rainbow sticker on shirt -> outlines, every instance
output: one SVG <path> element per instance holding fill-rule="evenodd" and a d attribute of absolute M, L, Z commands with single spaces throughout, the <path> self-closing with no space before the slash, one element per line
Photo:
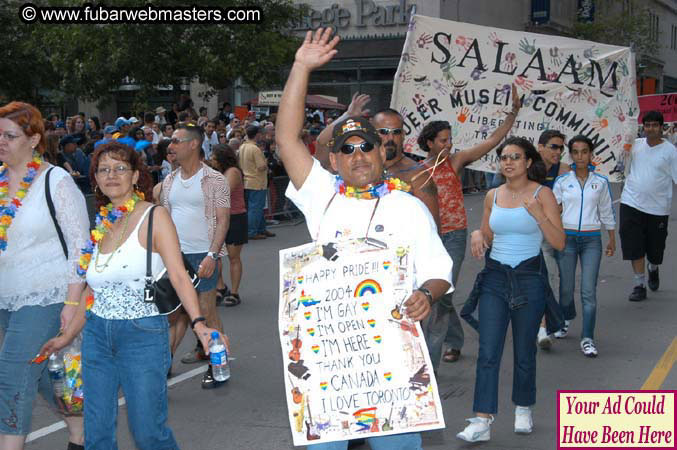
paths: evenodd
<path fill-rule="evenodd" d="M 373 295 L 377 294 L 382 293 L 382 289 L 379 283 L 372 279 L 365 279 L 356 286 L 354 293 L 354 297 L 361 297 L 369 294 Z"/>

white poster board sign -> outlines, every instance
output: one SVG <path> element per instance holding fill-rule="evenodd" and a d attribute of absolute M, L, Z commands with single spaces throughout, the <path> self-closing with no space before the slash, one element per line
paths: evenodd
<path fill-rule="evenodd" d="M 563 37 L 486 27 L 416 15 L 412 18 L 394 84 L 391 106 L 403 115 L 406 135 L 405 151 L 425 156 L 416 141 L 423 126 L 432 120 L 447 120 L 451 125 L 454 150 L 459 151 L 473 146 L 485 139 L 502 123 L 511 106 L 511 83 L 516 84 L 523 106 L 510 134 L 525 137 L 536 144 L 541 133 L 549 128 L 559 130 L 568 138 L 581 134 L 588 136 L 594 143 L 594 163 L 598 173 L 608 176 L 611 182 L 623 181 L 623 164 L 636 137 L 639 109 L 636 91 L 635 60 L 630 48 L 602 44 Z M 469 167 L 477 170 L 496 171 L 498 166 L 496 153 L 492 151 Z"/>
<path fill-rule="evenodd" d="M 313 243 L 280 251 L 280 283 L 279 328 L 285 375 L 285 390 L 294 445 L 301 445 L 443 428 L 444 420 L 436 383 L 420 325 L 404 316 L 402 304 L 412 292 L 412 263 L 407 245 L 383 249 L 362 244 L 323 246 Z"/>

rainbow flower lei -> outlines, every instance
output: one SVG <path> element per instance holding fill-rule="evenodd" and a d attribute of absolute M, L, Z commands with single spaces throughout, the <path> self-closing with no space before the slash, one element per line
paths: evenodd
<path fill-rule="evenodd" d="M 117 220 L 127 214 L 132 212 L 137 202 L 144 199 L 143 193 L 137 191 L 133 193 L 132 198 L 123 205 L 114 209 L 111 203 L 100 208 L 95 220 L 96 226 L 90 233 L 90 239 L 84 248 L 81 249 L 81 254 L 77 271 L 78 275 L 85 277 L 87 270 L 90 263 L 95 246 L 99 243 Z"/>
<path fill-rule="evenodd" d="M 22 205 L 22 201 L 26 196 L 31 185 L 34 180 L 43 161 L 40 155 L 35 152 L 32 159 L 27 165 L 28 170 L 26 175 L 19 184 L 19 188 L 15 196 L 12 200 L 8 200 L 9 186 L 9 177 L 7 171 L 7 167 L 4 163 L 0 168 L 0 251 L 6 250 L 7 246 L 7 230 L 11 224 L 18 210 Z"/>
<path fill-rule="evenodd" d="M 390 177 L 377 184 L 370 184 L 360 190 L 352 186 L 347 186 L 342 178 L 338 174 L 336 177 L 335 188 L 336 192 L 347 197 L 362 199 L 373 199 L 382 197 L 388 194 L 394 190 L 399 190 L 405 192 L 410 192 L 411 188 L 409 184 L 397 178 Z"/>

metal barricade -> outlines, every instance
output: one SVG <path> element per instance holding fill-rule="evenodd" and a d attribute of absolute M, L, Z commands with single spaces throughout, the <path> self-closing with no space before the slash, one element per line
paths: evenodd
<path fill-rule="evenodd" d="M 296 225 L 304 222 L 304 216 L 291 200 L 285 196 L 286 189 L 290 181 L 288 176 L 278 176 L 272 178 L 269 183 L 266 208 L 264 213 L 268 226 L 285 225 Z"/>

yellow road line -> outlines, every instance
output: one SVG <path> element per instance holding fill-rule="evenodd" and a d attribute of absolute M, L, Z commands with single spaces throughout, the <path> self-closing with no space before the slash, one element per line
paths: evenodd
<path fill-rule="evenodd" d="M 672 342 L 654 368 L 640 390 L 659 390 L 661 387 L 665 379 L 668 375 L 673 365 L 677 360 L 677 337 L 675 337 Z"/>

